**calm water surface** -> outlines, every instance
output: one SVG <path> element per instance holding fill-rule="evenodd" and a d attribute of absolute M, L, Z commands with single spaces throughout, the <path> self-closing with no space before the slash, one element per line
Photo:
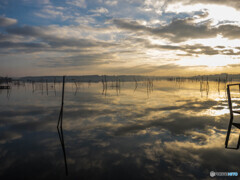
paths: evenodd
<path fill-rule="evenodd" d="M 66 173 L 63 152 L 57 129 L 58 118 L 61 106 L 61 83 L 55 85 L 55 90 L 52 83 L 48 83 L 48 90 L 46 84 L 36 83 L 33 90 L 32 83 L 12 87 L 11 91 L 0 90 L 0 179 L 84 179 L 88 180 L 95 179 L 178 179 L 201 179 L 210 178 L 209 171 L 224 172 L 240 172 L 240 152 L 236 150 L 225 149 L 224 143 L 229 120 L 229 113 L 225 91 L 226 83 L 218 86 L 217 82 L 203 83 L 200 89 L 200 82 L 153 81 L 153 88 L 145 82 L 138 82 L 137 87 L 135 82 L 120 82 L 120 88 L 116 88 L 114 83 L 108 83 L 108 88 L 103 90 L 102 83 L 65 83 L 65 96 L 63 116 L 63 126 L 64 140 L 67 159 L 68 177 Z M 233 89 L 233 104 L 236 109 L 240 103 L 240 94 L 238 89 Z M 233 128 L 233 132 L 230 138 L 230 146 L 236 146 L 238 135 L 238 130 Z"/>

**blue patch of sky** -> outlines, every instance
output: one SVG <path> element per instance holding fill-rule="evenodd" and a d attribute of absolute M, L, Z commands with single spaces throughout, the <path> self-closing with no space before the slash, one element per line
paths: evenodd
<path fill-rule="evenodd" d="M 5 16 L 11 18 L 17 19 L 19 25 L 20 24 L 28 24 L 32 25 L 34 24 L 38 24 L 42 21 L 38 21 L 38 19 L 32 18 L 36 16 L 32 13 L 35 12 L 40 8 L 39 4 L 35 4 L 31 3 L 31 5 L 29 2 L 17 1 L 10 0 L 6 3 L 4 3 L 0 4 L 1 8 L 0 9 L 0 14 L 1 16 Z"/>
<path fill-rule="evenodd" d="M 108 9 L 109 13 L 103 14 L 98 15 L 100 16 L 92 16 L 96 21 L 98 23 L 104 25 L 104 22 L 113 18 L 120 18 L 143 19 L 148 20 L 152 17 L 149 17 L 143 12 L 139 10 L 140 4 L 138 3 L 132 4 L 124 2 L 119 2 L 117 6 L 108 6 L 104 3 L 100 3 L 94 0 L 85 1 L 87 8 L 83 8 L 71 5 L 72 4 L 67 4 L 66 0 L 51 0 L 49 4 L 44 4 L 39 1 L 26 1 L 22 0 L 18 1 L 12 0 L 2 0 L 0 3 L 0 15 L 12 18 L 17 19 L 19 25 L 45 26 L 55 24 L 62 26 L 65 25 L 76 25 L 73 19 L 78 17 L 73 14 L 78 12 L 82 18 L 86 15 L 91 15 L 95 14 L 90 10 L 95 10 L 102 7 Z M 65 20 L 59 16 L 53 17 L 55 16 L 43 17 L 37 16 L 36 13 L 39 13 L 45 15 L 43 11 L 48 5 L 53 6 L 53 10 L 55 10 L 54 7 L 63 7 L 64 9 L 59 11 L 63 12 L 63 16 L 73 16 L 69 19 Z"/>
<path fill-rule="evenodd" d="M 87 4 L 87 8 L 88 10 L 95 9 L 97 8 L 95 7 L 103 7 L 104 5 L 104 3 L 99 3 L 98 1 L 94 0 L 95 1 L 91 0 L 85 0 L 86 6 Z"/>
<path fill-rule="evenodd" d="M 164 12 L 160 15 L 156 13 L 152 12 L 147 12 L 140 9 L 143 7 L 143 3 L 135 2 L 131 3 L 124 1 L 118 1 L 118 4 L 115 6 L 108 6 L 95 0 L 91 0 L 85 1 L 86 5 L 86 9 L 68 4 L 66 0 L 51 0 L 49 4 L 44 4 L 39 1 L 30 1 L 18 0 L 20 1 L 12 0 L 1 0 L 0 5 L 0 15 L 3 15 L 7 17 L 13 18 L 18 20 L 18 24 L 20 25 L 45 26 L 54 24 L 62 26 L 75 25 L 79 24 L 74 21 L 77 16 L 75 13 L 79 13 L 78 17 L 79 16 L 83 18 L 87 15 L 87 16 L 97 14 L 90 10 L 95 10 L 102 7 L 107 9 L 110 13 L 99 13 L 99 16 L 92 16 L 97 22 L 89 25 L 97 26 L 108 26 L 104 24 L 107 20 L 115 18 L 126 18 L 134 20 L 142 20 L 149 21 L 153 19 L 156 19 L 170 23 L 172 20 L 177 18 L 182 19 L 189 17 L 193 15 L 202 14 L 201 11 L 190 13 L 182 13 Z M 69 16 L 70 18 L 65 20 L 59 16 L 53 17 L 55 16 L 43 17 L 37 16 L 36 13 L 44 13 L 41 11 L 49 5 L 52 6 L 54 11 L 54 7 L 62 7 L 65 9 L 59 11 L 63 12 L 63 16 Z"/>
<path fill-rule="evenodd" d="M 13 1 L 11 0 L 6 3 L 2 3 L 1 6 L 0 10 L 0 14 L 5 16 L 8 17 L 16 19 L 23 19 L 27 18 L 26 13 L 30 11 L 30 10 L 34 8 L 35 7 L 26 6 L 22 3 L 19 1 Z"/>

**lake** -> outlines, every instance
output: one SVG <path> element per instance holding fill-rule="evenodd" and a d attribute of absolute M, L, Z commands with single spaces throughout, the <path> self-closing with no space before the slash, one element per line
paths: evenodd
<path fill-rule="evenodd" d="M 62 123 L 62 131 L 58 132 L 57 125 L 61 107 L 62 83 L 43 83 L 12 85 L 12 90 L 0 90 L 0 179 L 84 179 L 88 180 L 97 179 L 139 179 L 201 179 L 210 178 L 210 172 L 240 172 L 240 155 L 238 150 L 225 149 L 225 140 L 230 116 L 227 101 L 226 84 L 216 82 L 182 81 L 178 82 L 162 80 L 150 82 L 146 81 L 132 82 L 109 82 L 105 89 L 101 83 L 66 83 Z M 240 94 L 238 88 L 232 88 L 233 107 L 238 110 L 240 102 Z M 233 127 L 229 145 L 235 147 L 238 139 L 238 129 Z M 65 148 L 66 164 L 64 160 L 63 146 Z M 60 145 L 64 139 L 64 146 Z"/>

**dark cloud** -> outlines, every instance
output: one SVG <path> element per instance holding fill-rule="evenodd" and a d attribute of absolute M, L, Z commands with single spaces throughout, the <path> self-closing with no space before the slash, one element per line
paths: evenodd
<path fill-rule="evenodd" d="M 50 28 L 46 27 L 23 26 L 21 27 L 7 28 L 6 31 L 10 34 L 23 36 L 36 38 L 37 39 L 49 45 L 49 48 L 58 48 L 75 47 L 82 48 L 101 47 L 106 47 L 113 46 L 114 44 L 102 41 L 93 40 L 89 39 L 77 38 L 64 38 L 55 36 L 48 33 L 54 31 Z"/>
<path fill-rule="evenodd" d="M 26 36 L 30 36 L 39 37 L 43 36 L 44 32 L 44 30 L 43 29 L 39 27 L 29 26 L 24 26 L 20 27 L 8 28 L 6 30 L 9 34 L 13 34 Z"/>
<path fill-rule="evenodd" d="M 233 49 L 225 49 L 221 51 L 223 53 L 221 54 L 228 55 L 240 55 L 240 51 L 236 52 L 233 51 Z"/>
<path fill-rule="evenodd" d="M 0 33 L 0 53 L 5 55 L 8 54 L 19 54 L 39 52 L 50 52 L 71 53 L 75 53 L 71 56 L 51 57 L 44 58 L 37 62 L 37 66 L 42 67 L 49 67 L 78 66 L 82 65 L 82 66 L 94 64 L 106 64 L 110 62 L 110 61 L 116 53 L 112 52 L 113 53 L 101 52 L 105 48 L 117 47 L 117 44 L 93 39 L 75 38 L 71 37 L 59 36 L 54 33 L 56 27 L 50 27 L 28 26 L 16 26 L 9 28 L 5 28 L 6 33 Z M 67 27 L 66 31 L 70 30 Z"/>
<path fill-rule="evenodd" d="M 6 34 L 7 33 L 3 34 L 5 33 L 0 33 L 0 42 L 4 42 L 13 41 L 16 37 L 14 35 Z"/>
<path fill-rule="evenodd" d="M 188 20 L 183 20 L 179 19 L 173 20 L 170 24 L 156 28 L 149 27 L 145 26 L 133 21 L 131 21 L 120 19 L 117 19 L 113 20 L 114 25 L 115 24 L 119 27 L 125 29 L 136 32 L 142 31 L 146 33 L 164 38 L 168 39 L 173 42 L 180 42 L 185 41 L 189 39 L 200 38 L 207 38 L 214 37 L 216 36 L 216 32 L 209 28 L 207 24 L 199 25 L 198 26 L 189 22 Z"/>
<path fill-rule="evenodd" d="M 224 49 L 226 47 L 224 46 L 217 46 L 214 48 Z"/>
<path fill-rule="evenodd" d="M 171 41 L 176 43 L 186 41 L 190 39 L 196 39 L 213 38 L 220 34 L 227 38 L 232 39 L 239 38 L 240 36 L 240 27 L 235 25 L 222 25 L 218 27 L 211 27 L 210 28 L 209 23 L 197 24 L 193 22 L 192 23 L 193 18 L 190 18 L 186 19 L 175 19 L 169 24 L 164 26 L 156 27 L 158 28 L 152 27 L 150 27 L 142 25 L 135 21 L 126 20 L 122 19 L 114 19 L 113 22 L 116 25 L 120 28 L 132 31 L 133 32 L 144 32 L 144 33 L 160 37 Z"/>
<path fill-rule="evenodd" d="M 17 23 L 17 20 L 12 18 L 2 17 L 1 15 L 0 20 L 0 27 L 6 27 Z"/>
<path fill-rule="evenodd" d="M 209 28 L 207 24 L 200 25 L 196 25 L 192 23 L 190 23 L 186 20 L 182 20 L 178 19 L 177 20 L 173 20 L 170 24 L 161 28 L 152 29 L 151 32 L 151 33 L 168 39 L 173 42 L 180 42 L 185 41 L 190 39 L 201 38 L 206 38 L 215 37 L 215 32 Z"/>
<path fill-rule="evenodd" d="M 86 51 L 86 49 L 115 47 L 118 46 L 124 48 L 124 44 L 109 43 L 109 42 L 90 39 L 78 38 L 66 38 L 57 36 L 52 34 L 54 28 L 50 27 L 24 26 L 19 27 L 14 27 L 5 29 L 8 34 L 0 34 L 0 40 L 1 41 L 0 48 L 12 48 L 16 51 L 30 53 L 28 52 L 43 51 L 50 51 L 77 52 Z M 219 34 L 230 39 L 240 38 L 240 27 L 233 25 L 221 25 L 218 27 L 210 27 L 208 23 L 193 24 L 193 18 L 188 18 L 186 19 L 176 19 L 167 25 L 159 27 L 150 27 L 142 25 L 135 21 L 120 19 L 114 19 L 112 22 L 120 28 L 129 30 L 135 32 L 144 33 L 167 39 L 173 42 L 182 42 L 190 39 L 215 37 Z M 231 55 L 239 55 L 240 52 L 236 52 L 231 49 L 225 49 L 220 45 L 216 47 L 205 46 L 200 44 L 190 45 L 183 45 L 179 46 L 175 45 L 154 45 L 143 39 L 130 39 L 130 41 L 134 41 L 140 44 L 143 43 L 145 47 L 166 50 L 181 50 L 187 54 L 176 54 L 180 56 L 205 55 L 214 55 L 218 54 Z M 99 55 L 98 57 L 105 59 L 100 54 L 91 52 L 92 55 L 81 55 L 83 65 L 88 63 L 84 59 L 92 60 L 96 58 L 95 54 Z M 13 42 L 13 36 L 18 36 L 24 38 L 34 38 L 35 40 L 28 42 Z M 79 57 L 66 58 L 72 61 Z M 132 47 L 134 45 L 128 44 Z"/>
<path fill-rule="evenodd" d="M 217 29 L 220 34 L 224 37 L 226 37 L 230 39 L 237 39 L 235 38 L 239 39 L 240 37 L 240 27 L 235 25 L 222 25 L 217 28 L 219 29 Z"/>
<path fill-rule="evenodd" d="M 121 19 L 114 19 L 113 22 L 115 24 L 119 27 L 125 29 L 137 31 L 144 30 L 151 30 L 151 28 L 149 28 L 143 25 L 140 25 L 138 22 L 134 21 L 127 20 Z"/>
<path fill-rule="evenodd" d="M 166 2 L 171 3 L 175 3 L 184 2 L 182 3 L 188 5 L 199 4 L 199 3 L 203 4 L 224 5 L 232 7 L 236 9 L 240 9 L 240 5 L 238 0 L 226 0 L 228 1 L 224 0 L 200 0 L 202 1 L 194 0 L 169 0 Z"/>
<path fill-rule="evenodd" d="M 137 39 L 131 39 L 132 42 L 144 45 L 144 47 L 153 49 L 166 50 L 179 50 L 184 52 L 187 54 L 176 54 L 179 56 L 183 56 L 202 55 L 215 55 L 219 54 L 228 55 L 240 55 L 239 47 L 235 47 L 235 48 L 237 51 L 232 50 L 234 49 L 226 49 L 226 47 L 224 46 L 218 46 L 214 47 L 202 45 L 203 44 L 185 45 L 180 45 L 182 46 L 174 45 L 162 45 L 152 44 L 147 40 L 139 38 L 135 38 Z"/>
<path fill-rule="evenodd" d="M 47 44 L 43 43 L 26 42 L 17 42 L 19 43 L 11 42 L 0 42 L 0 48 L 47 48 L 48 46 Z M 39 52 L 39 49 L 38 50 Z"/>
<path fill-rule="evenodd" d="M 222 52 L 220 51 L 215 49 L 209 46 L 205 46 L 201 44 L 189 45 L 176 46 L 172 45 L 155 45 L 151 44 L 148 42 L 146 42 L 145 45 L 147 48 L 151 48 L 167 50 L 180 50 L 186 53 L 185 55 L 190 55 L 188 56 L 194 55 L 198 55 L 202 54 L 207 55 L 214 55 L 219 54 Z"/>

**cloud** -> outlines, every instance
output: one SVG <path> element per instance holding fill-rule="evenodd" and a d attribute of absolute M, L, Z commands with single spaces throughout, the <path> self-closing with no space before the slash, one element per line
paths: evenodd
<path fill-rule="evenodd" d="M 185 55 L 190 55 L 190 56 L 194 55 L 198 55 L 202 54 L 207 55 L 212 55 L 221 54 L 219 53 L 224 52 L 224 50 L 222 51 L 217 50 L 209 46 L 205 46 L 201 44 L 187 45 L 178 45 L 180 46 L 174 45 L 154 45 L 147 42 L 145 45 L 145 47 L 150 48 L 160 49 L 167 50 L 180 50 L 186 53 Z M 181 54 L 176 54 L 179 55 L 183 55 Z"/>
<path fill-rule="evenodd" d="M 69 13 L 69 12 L 65 7 L 49 5 L 45 6 L 41 10 L 34 13 L 35 15 L 39 17 L 44 18 L 50 19 L 59 18 L 63 21 L 65 21 L 69 19 L 74 19 L 74 15 L 73 17 L 71 13 Z"/>
<path fill-rule="evenodd" d="M 80 16 L 79 17 L 75 17 L 74 19 L 74 23 L 75 22 L 80 25 L 87 25 L 96 23 L 94 18 L 90 16 L 83 16 L 85 17 L 81 16 L 83 17 Z"/>
<path fill-rule="evenodd" d="M 218 27 L 210 27 L 208 23 L 201 24 L 197 23 L 194 23 L 191 18 L 187 19 L 176 19 L 167 25 L 158 27 L 157 28 L 153 27 L 150 27 L 140 24 L 136 21 L 132 21 L 124 19 L 114 19 L 113 22 L 118 27 L 122 29 L 125 29 L 130 31 L 136 33 L 142 32 L 151 35 L 161 37 L 161 38 L 170 40 L 172 42 L 177 43 L 182 42 L 193 39 L 200 39 L 213 38 L 220 34 L 224 37 L 231 39 L 238 38 L 240 38 L 240 27 L 236 25 L 221 25 Z"/>
<path fill-rule="evenodd" d="M 186 20 L 182 20 L 178 19 L 174 20 L 169 24 L 158 28 L 143 26 L 145 25 L 141 25 L 135 21 L 131 21 L 120 19 L 117 19 L 113 20 L 114 25 L 115 24 L 120 28 L 125 29 L 136 32 L 142 31 L 142 32 L 156 36 L 163 37 L 161 38 L 167 39 L 173 42 L 182 42 L 190 39 L 199 38 L 209 38 L 214 37 L 216 36 L 216 32 L 211 29 L 206 25 L 202 25 L 198 26 L 190 23 Z"/>
<path fill-rule="evenodd" d="M 165 8 L 166 8 L 167 2 L 168 1 L 162 1 L 154 0 L 150 1 L 152 0 L 146 0 L 144 1 L 143 10 L 149 12 L 153 11 L 157 14 L 161 14 L 163 13 Z"/>
<path fill-rule="evenodd" d="M 20 42 L 24 40 L 25 39 L 17 35 L 13 35 L 5 33 L 0 33 L 0 42 Z"/>
<path fill-rule="evenodd" d="M 59 30 L 60 27 L 43 27 L 28 26 L 24 26 L 20 27 L 8 28 L 7 31 L 10 34 L 23 36 L 35 38 L 38 42 L 42 46 L 54 49 L 52 48 L 60 48 L 75 47 L 80 48 L 101 47 L 107 47 L 115 45 L 112 43 L 90 39 L 84 39 L 80 37 L 78 38 L 74 38 L 70 33 L 70 37 L 66 36 L 64 36 L 60 33 L 62 33 L 61 29 L 67 32 L 68 32 L 69 28 L 66 29 L 62 28 Z M 5 42 L 8 47 L 10 47 L 10 43 Z M 56 33 L 56 31 L 59 31 L 59 34 Z M 18 45 L 13 43 L 12 43 L 12 45 Z M 39 42 L 40 39 L 43 42 Z M 35 44 L 37 43 L 32 42 Z"/>
<path fill-rule="evenodd" d="M 105 8 L 102 7 L 98 8 L 94 10 L 90 10 L 90 12 L 97 13 L 104 14 L 108 13 L 108 10 Z"/>
<path fill-rule="evenodd" d="M 32 36 L 36 37 L 43 36 L 44 32 L 47 32 L 42 29 L 43 28 L 32 26 L 21 26 L 23 27 L 19 27 L 9 28 L 5 30 L 10 34 L 13 34 L 27 36 Z"/>
<path fill-rule="evenodd" d="M 118 4 L 118 1 L 110 0 L 112 1 L 108 0 L 104 2 L 106 3 L 105 4 L 110 6 L 114 6 Z"/>
<path fill-rule="evenodd" d="M 240 37 L 240 27 L 235 25 L 222 25 L 217 28 L 217 29 L 220 34 L 224 37 L 226 37 L 230 39 L 237 39 L 235 38 L 239 39 Z"/>
<path fill-rule="evenodd" d="M 36 63 L 38 67 L 62 67 L 87 66 L 109 64 L 115 57 L 116 53 L 112 51 L 112 53 L 108 50 L 119 45 L 119 44 L 111 42 L 96 40 L 92 38 L 82 38 L 80 33 L 78 38 L 74 38 L 78 35 L 73 33 L 79 33 L 79 29 L 80 30 L 84 29 L 81 27 L 67 27 L 51 26 L 47 27 L 27 26 L 15 26 L 17 27 L 7 28 L 8 36 L 17 36 L 22 37 L 26 39 L 19 42 L 16 42 L 5 37 L 5 35 L 0 34 L 0 48 L 2 54 L 24 53 L 45 52 L 50 52 L 61 53 L 61 56 L 58 55 L 55 57 L 34 58 L 40 60 Z M 105 30 L 103 29 L 99 29 L 99 32 Z M 26 40 L 30 39 L 30 41 Z"/>
<path fill-rule="evenodd" d="M 22 42 L 23 43 L 19 42 L 0 42 L 0 48 L 22 48 L 20 49 L 27 48 L 47 48 L 48 46 L 47 44 L 43 43 L 25 42 L 26 43 Z"/>
<path fill-rule="evenodd" d="M 140 38 L 131 38 L 132 43 L 141 45 L 148 49 L 153 49 L 169 51 L 180 51 L 184 52 L 184 54 L 176 53 L 177 56 L 190 56 L 197 55 L 216 55 L 220 54 L 225 55 L 240 55 L 240 48 L 236 47 L 231 49 L 232 48 L 228 48 L 228 49 L 224 46 L 215 46 L 217 47 L 206 46 L 202 44 L 197 44 L 187 45 L 189 44 L 181 45 L 162 45 L 150 43 L 149 40 L 144 39 Z"/>
<path fill-rule="evenodd" d="M 94 62 L 99 64 L 102 59 L 102 64 L 106 64 L 106 69 L 100 66 L 96 68 L 102 71 L 106 71 L 126 73 L 132 72 L 136 74 L 163 71 L 168 68 L 174 71 L 174 68 L 180 72 L 182 68 L 187 71 L 187 66 L 177 65 L 191 58 L 183 56 L 192 56 L 197 59 L 202 55 L 217 55 L 236 56 L 240 55 L 240 51 L 222 43 L 222 41 L 207 44 L 207 39 L 222 36 L 231 40 L 239 38 L 240 36 L 239 26 L 223 22 L 215 26 L 210 25 L 211 20 L 202 20 L 208 16 L 208 12 L 203 10 L 197 11 L 187 14 L 170 13 L 163 12 L 163 17 L 159 18 L 155 16 L 151 18 L 148 12 L 144 12 L 139 9 L 143 4 L 136 1 L 110 1 L 103 1 L 99 1 L 93 5 L 94 1 L 69 1 L 65 7 L 54 6 L 53 4 L 43 5 L 44 9 L 37 11 L 36 15 L 46 18 L 55 18 L 48 21 L 44 20 L 43 23 L 59 22 L 59 20 L 69 20 L 60 25 L 38 26 L 27 25 L 5 28 L 0 36 L 0 45 L 2 54 L 8 53 L 9 54 L 24 53 L 47 52 L 45 57 L 51 53 L 55 53 L 56 57 L 61 56 L 67 60 L 62 59 L 58 66 L 71 66 L 70 63 L 87 66 L 88 62 Z M 127 14 L 119 15 L 119 12 L 114 12 L 116 3 L 122 8 L 126 11 L 125 6 L 133 7 L 132 14 Z M 113 52 L 113 60 L 109 65 L 103 57 L 109 52 Z M 46 59 L 46 66 L 57 65 L 52 57 Z M 78 2 L 82 7 L 86 7 L 88 3 L 88 9 L 80 9 L 82 11 L 74 11 L 79 9 L 71 5 Z M 149 6 L 154 7 L 158 2 L 149 1 Z M 8 39 L 6 35 L 10 36 L 21 37 L 17 39 Z M 134 43 L 136 38 L 143 39 L 143 41 Z M 206 39 L 203 41 L 195 42 L 199 39 Z M 96 12 L 101 18 L 94 16 Z M 128 16 L 129 19 L 119 18 Z M 217 47 L 225 45 L 223 49 Z M 68 25 L 72 23 L 81 25 Z M 146 17 L 140 16 L 146 13 Z M 81 59 L 82 55 L 82 62 L 76 59 Z M 173 19 L 178 16 L 180 19 Z M 103 52 L 103 56 L 99 55 Z M 158 20 L 153 23 L 153 20 Z M 164 21 L 165 16 L 167 20 Z M 94 60 L 95 58 L 100 60 Z M 111 19 L 113 17 L 117 18 Z"/>
<path fill-rule="evenodd" d="M 0 16 L 0 27 L 5 27 L 10 26 L 17 23 L 17 20 L 12 18 L 8 18 L 6 17 Z"/>
<path fill-rule="evenodd" d="M 82 8 L 86 8 L 87 6 L 85 0 L 67 0 L 66 4 L 67 3 L 68 4 Z"/>
<path fill-rule="evenodd" d="M 166 1 L 168 4 L 172 4 L 181 2 L 185 5 L 200 4 L 198 3 L 204 4 L 208 4 L 223 5 L 229 6 L 237 9 L 240 9 L 240 5 L 238 0 L 227 0 L 229 1 L 223 0 L 200 0 L 202 1 L 194 0 L 168 0 Z"/>

